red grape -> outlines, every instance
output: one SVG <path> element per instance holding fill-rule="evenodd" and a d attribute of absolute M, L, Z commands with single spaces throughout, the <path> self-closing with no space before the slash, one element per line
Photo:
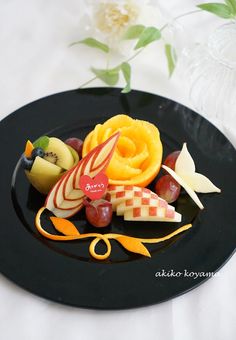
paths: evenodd
<path fill-rule="evenodd" d="M 180 184 L 173 179 L 172 176 L 168 175 L 164 175 L 158 180 L 155 186 L 155 191 L 159 197 L 163 198 L 165 200 L 169 203 L 176 201 L 179 196 L 181 187 Z"/>
<path fill-rule="evenodd" d="M 69 138 L 65 140 L 65 144 L 69 145 L 71 147 L 76 151 L 77 151 L 78 154 L 81 159 L 82 155 L 83 142 L 82 140 L 75 137 L 71 137 L 73 138 Z"/>
<path fill-rule="evenodd" d="M 97 200 L 89 202 L 86 200 L 84 201 L 85 207 L 86 218 L 90 224 L 96 227 L 105 227 L 109 225 L 111 221 L 112 217 L 112 204 L 109 202 L 105 200 L 101 199 L 102 200 Z"/>
<path fill-rule="evenodd" d="M 175 164 L 178 157 L 180 153 L 180 151 L 175 151 L 171 153 L 166 157 L 166 158 L 163 164 L 167 166 L 173 170 L 175 170 Z"/>

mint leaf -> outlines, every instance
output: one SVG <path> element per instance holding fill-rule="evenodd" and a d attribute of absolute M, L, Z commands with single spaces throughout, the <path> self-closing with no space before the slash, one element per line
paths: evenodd
<path fill-rule="evenodd" d="M 225 0 L 226 5 L 230 8 L 231 12 L 235 17 L 236 15 L 236 0 Z"/>
<path fill-rule="evenodd" d="M 228 19 L 233 17 L 231 10 L 231 9 L 228 5 L 220 3 L 204 3 L 206 4 L 201 4 L 197 6 L 197 7 L 201 9 L 212 13 L 222 18 Z"/>
<path fill-rule="evenodd" d="M 171 76 L 175 68 L 176 60 L 177 60 L 176 53 L 173 47 L 169 44 L 165 44 L 165 54 L 167 59 L 169 74 L 169 76 Z"/>
<path fill-rule="evenodd" d="M 123 74 L 124 78 L 126 82 L 126 86 L 125 87 L 121 92 L 123 93 L 127 93 L 131 91 L 130 85 L 131 77 L 131 67 L 129 63 L 125 62 L 121 64 L 121 70 Z"/>
<path fill-rule="evenodd" d="M 123 39 L 128 40 L 135 39 L 139 38 L 140 34 L 142 33 L 145 28 L 145 26 L 141 25 L 133 25 L 132 27 L 131 25 L 125 33 L 123 37 Z"/>
<path fill-rule="evenodd" d="M 91 68 L 92 71 L 97 77 L 108 85 L 112 86 L 116 85 L 119 79 L 119 74 L 120 68 L 118 67 L 111 69 L 101 69 Z"/>
<path fill-rule="evenodd" d="M 47 136 L 43 136 L 39 138 L 33 143 L 34 148 L 39 147 L 43 149 L 44 150 L 46 149 L 49 143 L 49 137 Z"/>
<path fill-rule="evenodd" d="M 84 44 L 90 47 L 99 49 L 106 53 L 110 52 L 109 51 L 109 49 L 108 45 L 105 44 L 93 38 L 89 37 L 85 39 L 80 41 L 75 42 L 70 45 L 71 46 L 78 44 Z"/>
<path fill-rule="evenodd" d="M 135 50 L 146 46 L 152 42 L 157 40 L 161 38 L 161 31 L 154 27 L 146 27 L 143 31 L 139 37 L 139 39 L 134 49 L 136 49 Z"/>

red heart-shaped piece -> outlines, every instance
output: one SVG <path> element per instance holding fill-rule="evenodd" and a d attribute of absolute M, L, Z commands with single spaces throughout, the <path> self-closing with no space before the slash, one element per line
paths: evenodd
<path fill-rule="evenodd" d="M 93 178 L 87 175 L 83 175 L 80 177 L 79 184 L 80 188 L 84 193 L 84 194 L 92 200 L 96 200 L 102 198 L 107 188 L 108 184 L 108 177 L 103 173 L 99 173 Z"/>

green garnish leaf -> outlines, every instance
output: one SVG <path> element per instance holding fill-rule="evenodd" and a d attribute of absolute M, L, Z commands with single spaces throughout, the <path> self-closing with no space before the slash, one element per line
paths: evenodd
<path fill-rule="evenodd" d="M 43 149 L 44 150 L 46 149 L 49 143 L 49 137 L 47 136 L 43 136 L 39 138 L 33 143 L 34 148 L 39 147 Z"/>
<path fill-rule="evenodd" d="M 110 49 L 109 50 L 109 46 L 99 41 L 98 40 L 91 37 L 89 37 L 85 39 L 80 41 L 75 42 L 69 45 L 72 46 L 73 46 L 77 44 L 84 44 L 90 47 L 99 49 L 106 53 L 108 53 Z"/>
<path fill-rule="evenodd" d="M 98 78 L 108 85 L 112 86 L 116 85 L 119 79 L 119 75 L 120 67 L 115 67 L 117 68 L 109 69 L 101 69 L 91 68 L 91 70 L 97 77 Z"/>
<path fill-rule="evenodd" d="M 159 40 L 161 37 L 161 31 L 154 27 L 146 27 L 143 31 L 139 37 L 138 41 L 134 49 L 136 50 L 140 48 L 144 47 L 148 45 L 154 41 Z"/>
<path fill-rule="evenodd" d="M 235 17 L 236 15 L 236 0 L 225 0 L 226 5 L 230 8 L 231 12 Z"/>
<path fill-rule="evenodd" d="M 207 11 L 216 15 L 222 18 L 228 19 L 233 17 L 234 16 L 231 10 L 231 6 L 230 8 L 228 5 L 221 3 L 205 3 L 203 4 L 197 5 L 197 7 L 203 10 Z"/>
<path fill-rule="evenodd" d="M 146 26 L 140 25 L 133 25 L 132 27 L 131 25 L 125 33 L 123 37 L 123 39 L 128 40 L 136 39 L 139 38 L 140 34 L 144 31 L 145 27 Z"/>
<path fill-rule="evenodd" d="M 124 88 L 121 92 L 123 93 L 127 93 L 131 91 L 130 83 L 131 79 L 131 67 L 129 63 L 125 62 L 121 64 L 121 70 L 123 74 L 124 78 L 126 82 L 126 86 Z"/>
<path fill-rule="evenodd" d="M 167 59 L 169 74 L 169 76 L 171 76 L 175 68 L 176 63 L 177 59 L 176 53 L 173 46 L 169 44 L 165 44 L 165 54 Z"/>

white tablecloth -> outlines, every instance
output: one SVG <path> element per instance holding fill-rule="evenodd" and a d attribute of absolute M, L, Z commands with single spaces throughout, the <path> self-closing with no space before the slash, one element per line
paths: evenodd
<path fill-rule="evenodd" d="M 45 300 L 29 293 L 7 280 L 4 276 L 0 276 L 0 338 L 6 340 L 78 339 L 82 340 L 99 339 L 145 339 L 180 340 L 218 339 L 231 340 L 236 339 L 236 309 L 235 305 L 236 291 L 236 258 L 234 255 L 230 260 L 219 272 L 219 276 L 212 278 L 191 292 L 167 302 L 161 304 L 143 308 L 121 311 L 99 311 L 68 307 Z M 1 119 L 23 105 L 47 95 L 75 88 L 82 83 L 91 78 L 89 67 L 96 60 L 97 65 L 103 60 L 100 53 L 82 46 L 69 50 L 68 44 L 80 38 L 78 18 L 84 8 L 83 1 L 75 0 L 36 0 L 32 1 L 0 0 L 0 20 L 1 24 L 0 37 L 1 48 L 0 59 L 0 115 Z M 165 59 L 154 44 L 149 48 L 132 63 L 133 68 L 132 87 L 165 96 L 191 107 L 188 97 L 181 84 L 181 75 L 176 73 L 170 81 L 167 77 Z M 194 9 L 195 5 L 202 1 L 168 0 L 159 2 L 163 10 L 172 16 Z M 217 122 L 218 126 L 236 146 L 236 131 L 224 129 L 221 123 Z M 209 21 L 205 21 L 206 28 L 222 23 L 221 19 L 208 15 Z M 90 86 L 102 86 L 98 80 Z M 193 15 L 192 19 L 197 29 L 198 23 Z M 235 127 L 233 120 L 231 125 Z"/>

